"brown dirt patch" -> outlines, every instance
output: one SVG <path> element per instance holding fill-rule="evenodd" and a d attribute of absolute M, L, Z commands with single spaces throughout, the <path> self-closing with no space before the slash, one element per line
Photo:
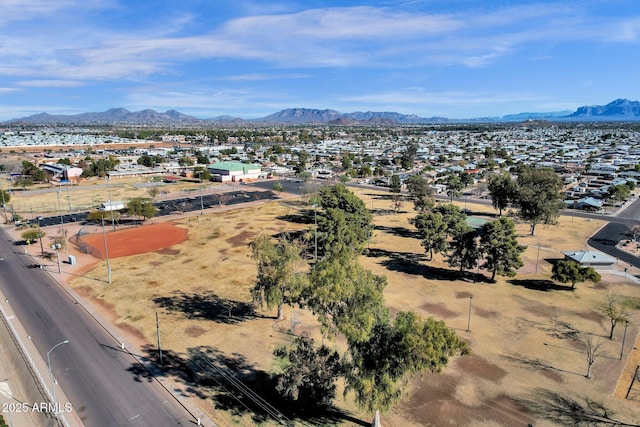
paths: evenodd
<path fill-rule="evenodd" d="M 180 254 L 180 250 L 169 248 L 164 248 L 154 252 L 156 252 L 162 255 L 175 255 L 173 256 Z"/>
<path fill-rule="evenodd" d="M 481 317 L 489 319 L 496 318 L 500 317 L 500 312 L 485 309 L 477 307 L 474 310 L 474 314 L 475 314 Z"/>
<path fill-rule="evenodd" d="M 457 313 L 448 309 L 445 305 L 441 303 L 437 304 L 429 303 L 425 303 L 421 305 L 421 309 L 422 309 L 440 318 L 452 318 L 457 316 Z"/>
<path fill-rule="evenodd" d="M 557 308 L 552 306 L 541 304 L 535 301 L 524 298 L 519 297 L 515 297 L 521 304 L 523 309 L 528 312 L 536 316 L 537 316 L 549 319 L 550 318 L 554 318 L 557 314 Z"/>
<path fill-rule="evenodd" d="M 462 292 L 456 292 L 455 296 L 456 296 L 457 299 L 465 299 L 469 298 L 473 296 L 473 294 L 469 292 L 464 292 L 464 291 Z"/>
<path fill-rule="evenodd" d="M 548 369 L 542 369 L 540 372 L 543 376 L 557 383 L 561 383 L 564 381 L 563 380 L 562 376 L 558 373 Z"/>
<path fill-rule="evenodd" d="M 409 418 L 418 425 L 440 426 L 453 425 L 463 426 L 470 425 L 533 425 L 535 420 L 526 415 L 526 408 L 512 398 L 501 394 L 493 397 L 486 396 L 475 405 L 465 405 L 455 398 L 456 390 L 460 385 L 459 381 L 449 375 L 428 374 L 424 376 L 411 395 L 411 399 L 407 403 Z"/>
<path fill-rule="evenodd" d="M 138 340 L 142 341 L 142 342 L 146 341 L 146 339 L 143 333 L 138 329 L 131 325 L 127 323 L 121 322 L 117 322 L 119 323 L 115 323 L 115 326 L 125 333 L 128 337 L 134 337 Z"/>
<path fill-rule="evenodd" d="M 256 234 L 255 232 L 244 231 L 234 236 L 227 239 L 225 241 L 234 247 L 246 246 L 249 242 Z"/>
<path fill-rule="evenodd" d="M 593 321 L 594 322 L 598 324 L 602 324 L 606 317 L 602 314 L 595 311 L 588 311 L 586 312 L 577 312 L 576 315 L 584 319 Z"/>
<path fill-rule="evenodd" d="M 496 383 L 500 381 L 506 374 L 506 371 L 496 365 L 491 363 L 477 355 L 472 354 L 469 356 L 460 358 L 456 360 L 456 366 L 466 373 L 471 375 L 471 376 L 483 378 Z"/>
<path fill-rule="evenodd" d="M 131 229 L 121 230 L 115 232 L 107 233 L 107 246 L 110 258 L 114 258 L 146 253 L 154 251 L 159 251 L 179 243 L 186 241 L 188 237 L 188 230 L 177 227 L 171 223 L 167 222 L 157 224 L 147 225 Z M 100 233 L 82 236 L 82 242 L 90 245 L 93 249 L 91 253 L 98 258 L 105 259 L 104 250 L 104 236 Z"/>
<path fill-rule="evenodd" d="M 190 327 L 186 328 L 185 333 L 186 335 L 192 338 L 196 338 L 202 335 L 207 332 L 207 330 L 201 327 L 197 326 L 188 326 Z"/>

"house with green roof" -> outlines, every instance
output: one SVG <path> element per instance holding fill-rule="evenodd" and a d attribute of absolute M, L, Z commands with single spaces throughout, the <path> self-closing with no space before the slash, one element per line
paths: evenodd
<path fill-rule="evenodd" d="M 228 161 L 222 161 L 207 166 L 208 171 L 211 173 L 213 181 L 222 182 L 243 182 L 267 177 L 265 172 L 263 173 L 260 165 Z"/>

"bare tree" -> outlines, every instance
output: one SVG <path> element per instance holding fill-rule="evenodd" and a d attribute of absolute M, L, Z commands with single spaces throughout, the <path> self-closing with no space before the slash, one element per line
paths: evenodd
<path fill-rule="evenodd" d="M 598 339 L 594 339 L 591 335 L 587 335 L 584 341 L 587 360 L 588 366 L 586 377 L 591 380 L 591 370 L 592 366 L 598 358 L 606 354 L 602 348 L 603 342 Z"/>
<path fill-rule="evenodd" d="M 613 290 L 607 294 L 607 300 L 605 305 L 602 310 L 605 315 L 610 319 L 611 328 L 610 329 L 609 339 L 612 340 L 613 338 L 614 330 L 617 324 L 622 324 L 628 321 L 629 313 L 625 309 L 621 303 L 621 298 Z"/>

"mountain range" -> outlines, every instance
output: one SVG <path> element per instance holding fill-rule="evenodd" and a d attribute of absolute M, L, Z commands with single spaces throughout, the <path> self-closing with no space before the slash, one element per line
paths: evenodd
<path fill-rule="evenodd" d="M 201 119 L 172 110 L 161 113 L 150 109 L 134 112 L 121 108 L 110 109 L 104 112 L 85 113 L 74 115 L 54 115 L 42 113 L 7 121 L 2 123 L 6 125 L 15 124 L 137 124 L 172 125 L 216 124 L 291 124 L 374 125 L 421 124 L 480 122 L 496 123 L 503 122 L 519 122 L 529 120 L 570 121 L 640 121 L 640 102 L 623 99 L 618 99 L 604 106 L 597 105 L 580 107 L 574 112 L 568 111 L 541 113 L 521 113 L 503 116 L 465 119 L 451 119 L 437 116 L 428 118 L 394 112 L 364 112 L 342 113 L 329 109 L 320 109 L 294 108 L 286 109 L 259 119 L 245 119 L 223 116 L 210 119 Z"/>

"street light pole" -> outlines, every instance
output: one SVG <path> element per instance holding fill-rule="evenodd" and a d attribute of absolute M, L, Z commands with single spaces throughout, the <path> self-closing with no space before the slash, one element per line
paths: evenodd
<path fill-rule="evenodd" d="M 61 206 L 60 201 L 60 190 L 58 190 L 57 193 L 57 197 L 59 212 L 61 226 L 63 239 L 65 239 L 65 247 L 66 245 L 66 236 L 64 227 L 64 223 Z"/>
<path fill-rule="evenodd" d="M 110 198 L 110 186 L 108 182 L 107 182 L 108 196 L 108 201 L 111 214 L 111 219 L 113 231 L 116 231 L 112 202 Z M 107 180 L 109 178 L 105 177 L 105 181 L 107 181 Z"/>
<path fill-rule="evenodd" d="M 71 214 L 71 212 L 72 210 L 70 200 L 69 189 L 69 185 L 71 184 L 67 184 L 66 191 L 67 195 L 68 209 Z"/>
<path fill-rule="evenodd" d="M 61 274 L 61 264 L 60 260 L 59 251 L 61 245 L 59 244 L 53 244 L 52 247 L 56 251 L 58 268 L 58 273 Z"/>
<path fill-rule="evenodd" d="M 469 299 L 469 304 L 468 321 L 467 332 L 470 332 L 471 311 L 472 307 L 472 302 L 473 296 L 470 296 Z"/>
<path fill-rule="evenodd" d="M 621 345 L 621 349 L 620 356 L 619 360 L 622 360 L 624 349 L 625 341 L 626 337 L 627 329 L 629 322 L 627 319 L 625 322 L 625 326 L 624 330 L 623 339 Z"/>
<path fill-rule="evenodd" d="M 51 387 L 52 401 L 54 407 L 55 413 L 57 413 L 55 392 L 55 388 L 50 359 L 50 355 L 52 351 L 60 345 L 69 343 L 69 340 L 65 340 L 53 346 L 47 353 L 47 361 L 49 369 Z"/>
<path fill-rule="evenodd" d="M 2 196 L 2 203 L 4 211 L 5 223 L 8 223 L 8 219 L 6 209 L 6 205 L 5 196 L 2 184 L 2 180 L 0 177 L 0 193 Z"/>
<path fill-rule="evenodd" d="M 202 185 L 203 181 L 202 178 L 202 174 L 205 172 L 201 170 L 198 171 L 196 171 L 196 175 L 198 175 L 200 180 L 200 191 L 201 211 L 201 215 L 205 214 L 204 213 L 203 202 L 203 192 Z"/>

